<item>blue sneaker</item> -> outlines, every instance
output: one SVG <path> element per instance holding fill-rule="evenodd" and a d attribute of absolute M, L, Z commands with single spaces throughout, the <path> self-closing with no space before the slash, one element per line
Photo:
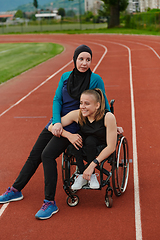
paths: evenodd
<path fill-rule="evenodd" d="M 55 201 L 54 200 L 54 205 L 51 201 L 45 200 L 44 201 L 44 202 L 40 210 L 36 213 L 35 217 L 38 219 L 46 219 L 50 218 L 53 214 L 57 213 L 59 209 L 58 208 L 56 205 Z"/>
<path fill-rule="evenodd" d="M 7 203 L 13 201 L 17 201 L 23 199 L 23 197 L 22 193 L 18 191 L 16 192 L 14 191 L 10 188 L 8 188 L 6 192 L 0 196 L 0 203 L 2 204 Z"/>

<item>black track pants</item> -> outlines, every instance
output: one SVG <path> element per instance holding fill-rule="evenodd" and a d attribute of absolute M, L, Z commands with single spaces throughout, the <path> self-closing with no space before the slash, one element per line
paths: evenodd
<path fill-rule="evenodd" d="M 42 161 L 43 160 L 44 173 L 45 183 L 45 199 L 50 200 L 54 200 L 56 188 L 57 180 L 57 165 L 55 159 L 66 149 L 69 144 L 69 141 L 65 138 L 61 137 L 61 138 L 56 137 L 50 132 L 49 132 L 45 127 L 39 136 L 27 160 L 13 185 L 13 187 L 20 191 L 23 189 L 30 179 L 33 176 L 39 165 Z"/>

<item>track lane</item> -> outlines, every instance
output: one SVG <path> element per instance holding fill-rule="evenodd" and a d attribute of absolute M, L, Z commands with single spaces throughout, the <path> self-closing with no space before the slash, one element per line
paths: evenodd
<path fill-rule="evenodd" d="M 121 100 L 118 102 L 116 102 L 116 115 L 118 115 L 118 122 L 119 120 L 119 116 L 122 115 L 124 120 L 125 119 L 126 119 L 129 107 L 128 101 L 128 97 L 129 93 L 127 96 L 127 101 L 125 95 L 127 93 L 128 89 L 126 82 L 126 81 L 123 82 L 123 77 L 127 80 L 127 78 L 124 74 L 124 76 L 123 75 L 126 70 L 127 76 L 128 74 L 127 68 L 125 64 L 125 60 L 123 60 L 123 58 L 126 54 L 126 50 L 121 56 L 121 61 L 117 61 L 117 56 L 115 55 L 117 47 L 111 50 L 111 44 L 106 43 L 107 48 L 109 44 L 110 46 L 108 49 L 107 57 L 104 59 L 102 63 L 106 63 L 107 62 L 108 64 L 109 65 L 104 64 L 103 68 L 101 63 L 99 67 L 96 72 L 98 73 L 99 69 L 102 73 L 103 74 L 99 73 L 105 81 L 107 83 L 106 86 L 107 94 L 109 97 L 109 99 L 113 97 L 112 92 L 114 92 L 115 87 L 117 96 L 121 96 Z M 119 233 L 117 237 L 116 232 L 112 227 L 112 224 L 110 225 L 108 221 L 107 220 L 107 224 L 109 224 L 109 228 L 107 232 L 107 236 L 109 232 L 109 236 L 111 235 L 118 238 L 123 236 L 123 239 L 135 239 L 134 230 L 134 221 L 132 213 L 134 212 L 133 205 L 133 204 L 129 205 L 128 199 L 130 199 L 132 203 L 133 196 L 132 199 L 130 194 L 131 194 L 130 190 L 132 187 L 132 180 L 130 180 L 128 189 L 124 196 L 122 196 L 121 200 L 120 198 L 116 199 L 114 198 L 115 205 L 123 204 L 121 209 L 116 206 L 112 210 L 112 214 L 110 211 L 110 219 L 111 223 L 112 223 L 113 219 L 112 217 L 116 215 L 117 227 Z M 132 58 L 134 58 L 132 60 L 136 59 L 136 61 L 133 61 L 133 74 L 134 86 L 138 83 L 136 82 L 135 84 L 135 79 L 137 80 L 137 78 L 139 82 L 139 78 L 138 78 L 141 73 L 141 71 L 134 68 L 134 65 L 137 61 L 137 55 L 139 58 L 138 64 L 139 70 L 143 60 L 142 55 L 138 55 L 139 51 L 141 53 L 143 52 L 138 49 L 136 50 L 134 56 L 134 49 L 136 45 L 136 41 L 134 46 L 131 44 L 132 53 L 133 54 Z M 130 231 L 128 232 L 124 234 L 124 233 L 121 227 L 122 225 L 126 227 L 128 227 L 128 225 L 126 225 L 126 220 L 125 215 L 121 217 L 122 211 L 124 212 L 128 212 L 128 206 L 131 211 L 130 220 L 130 225 L 133 225 L 129 228 L 126 228 Z M 145 209 L 142 204 L 142 218 L 143 234 L 145 234 L 145 238 L 143 239 L 147 239 L 146 237 L 148 233 L 147 228 L 147 222 L 143 216 L 145 216 L 146 209 Z M 86 211 L 86 217 L 83 218 L 87 221 L 87 214 L 89 217 L 92 208 L 89 207 L 87 203 L 87 199 L 86 198 L 86 203 L 84 203 L 83 198 L 84 197 L 82 192 L 79 194 L 81 194 L 80 198 L 83 203 L 81 210 L 87 206 L 88 207 L 90 211 Z M 145 181 L 145 178 L 143 177 L 144 173 L 140 175 L 140 192 L 144 193 L 139 195 L 141 196 L 141 205 L 146 196 L 146 195 L 147 194 L 142 192 L 142 187 L 141 183 Z M 121 36 L 114 36 L 114 42 L 116 37 L 120 43 L 126 44 L 126 39 L 130 39 L 131 37 L 130 36 L 122 38 Z M 110 55 L 110 59 L 107 59 L 110 53 L 110 52 L 114 51 L 114 58 L 117 62 L 120 65 L 114 64 L 117 65 L 113 67 L 114 61 L 114 59 L 111 65 L 110 60 L 109 62 L 106 61 L 112 59 L 111 58 L 113 53 Z M 89 41 L 89 37 L 86 40 L 84 36 L 80 37 L 78 35 L 78 38 L 74 40 L 76 43 L 85 41 Z M 81 227 L 85 227 L 84 223 L 80 223 L 83 225 L 79 228 L 82 233 L 83 239 L 87 239 L 86 236 L 89 237 L 90 230 L 85 236 Z M 141 134 L 139 137 L 139 131 L 137 131 L 138 143 L 138 149 L 141 147 L 140 144 L 142 138 Z M 127 104 L 126 113 L 125 110 L 118 111 L 117 106 L 125 106 L 125 108 Z M 107 40 L 111 39 L 111 36 L 104 36 L 103 34 L 103 43 Z M 102 43 L 102 36 L 98 42 L 98 37 L 96 35 L 93 40 L 97 40 L 97 42 Z M 137 87 L 136 89 L 135 100 L 136 108 L 137 110 Z M 130 130 L 130 124 L 126 124 L 124 129 Z M 64 198 L 60 202 L 60 199 L 57 201 L 62 203 L 63 202 L 62 206 L 60 208 L 64 206 L 64 200 L 65 196 L 62 197 Z M 148 219 L 151 219 L 154 224 L 154 218 L 153 220 L 150 212 Z M 106 69 L 107 73 L 112 73 L 110 77 L 110 75 L 106 77 L 105 71 Z M 88 193 L 84 194 L 87 198 L 91 200 L 91 196 L 88 196 Z M 117 79 L 122 81 L 121 84 L 117 83 L 115 80 Z M 158 234 L 158 230 L 157 225 L 154 234 Z M 102 230 L 101 234 L 102 234 L 103 237 L 105 233 L 106 235 L 106 231 Z M 100 235 L 98 235 L 98 230 L 99 229 L 95 228 L 97 230 L 95 234 L 96 237 Z M 141 167 L 144 163 L 144 161 L 141 165 L 139 162 L 140 173 L 141 171 Z M 109 66 L 113 66 L 110 72 L 107 67 L 111 67 Z M 142 119 L 136 118 L 136 123 Z M 120 74 L 116 73 L 116 66 L 118 69 L 117 73 L 118 72 L 122 73 Z M 114 85 L 111 85 L 112 81 L 112 78 L 115 83 Z M 33 212 L 31 211 L 32 215 L 36 208 L 32 208 Z M 92 224 L 93 223 L 94 227 L 96 226 L 94 220 L 93 220 Z M 121 68 L 121 62 L 124 69 L 122 71 Z M 99 216 L 101 213 L 101 209 L 99 209 Z M 46 88 L 48 86 L 45 86 L 45 91 L 48 92 Z M 92 198 L 91 205 L 92 207 L 92 201 L 94 205 L 94 202 Z M 28 124 L 28 123 L 24 124 L 27 128 Z M 127 205 L 125 206 L 123 206 L 124 205 L 124 200 Z M 70 210 L 68 213 L 69 215 L 71 211 L 70 207 L 69 210 Z M 68 227 L 68 232 L 71 231 L 70 227 L 69 229 Z M 109 79 L 110 80 L 110 84 L 108 86 L 108 84 Z M 23 208 L 24 206 L 25 208 L 25 204 L 24 202 L 26 201 L 22 201 L 24 204 Z M 119 90 L 118 85 L 118 84 L 121 86 Z M 102 225 L 104 224 L 101 222 L 101 226 L 106 227 Z M 100 196 L 101 200 L 102 200 L 103 196 Z M 78 211 L 74 209 L 74 213 Z M 92 225 L 91 227 L 89 223 L 90 229 L 92 229 Z M 27 214 L 28 218 L 30 217 L 29 213 L 28 215 Z M 142 105 L 141 110 L 143 110 L 143 106 Z M 97 195 L 99 199 L 99 197 L 101 194 Z M 78 230 L 77 226 L 75 230 L 77 230 L 78 232 Z M 123 111 L 123 114 L 119 112 Z M 96 212 L 94 216 L 98 216 L 96 214 Z M 69 37 L 69 38 L 71 42 L 70 35 Z M 122 87 L 122 82 L 123 84 L 124 82 L 123 87 Z M 121 74 L 122 76 L 121 79 L 120 76 Z M 132 173 L 130 175 L 132 178 Z M 74 237 L 76 233 L 74 232 Z M 124 84 L 125 86 L 125 91 L 124 88 Z M 145 119 L 145 116 L 142 117 Z M 138 38 L 132 37 L 136 39 Z M 96 192 L 95 195 L 93 196 L 96 196 Z M 60 236 L 60 232 L 59 235 L 57 236 Z M 49 85 L 48 82 L 47 85 Z M 101 239 L 103 239 L 102 236 Z M 150 51 L 145 51 L 148 52 Z M 31 100 L 30 103 L 32 102 Z M 37 119 L 35 122 L 36 123 Z M 138 154 L 139 156 L 139 151 Z M 144 154 L 145 156 L 145 151 Z M 78 210 L 78 205 L 77 208 Z M 153 235 L 156 236 L 158 235 Z"/>

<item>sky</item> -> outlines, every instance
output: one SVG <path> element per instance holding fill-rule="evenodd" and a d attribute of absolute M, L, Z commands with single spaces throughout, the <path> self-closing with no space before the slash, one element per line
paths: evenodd
<path fill-rule="evenodd" d="M 33 3 L 33 0 L 0 0 L 0 12 L 6 11 L 13 10 L 19 6 L 25 4 L 29 3 Z M 53 0 L 38 0 L 38 4 L 41 5 L 43 5 L 52 1 Z"/>

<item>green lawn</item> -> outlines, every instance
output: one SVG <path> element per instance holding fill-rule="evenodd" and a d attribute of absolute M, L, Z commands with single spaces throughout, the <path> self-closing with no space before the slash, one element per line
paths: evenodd
<path fill-rule="evenodd" d="M 49 43 L 15 43 L 13 44 L 0 44 L 0 85 L 3 81 L 4 82 L 37 65 L 62 52 L 63 50 L 63 46 L 57 44 Z M 160 35 L 160 32 L 156 31 L 141 30 L 137 29 L 115 28 L 107 29 L 109 28 L 103 28 L 99 29 L 95 29 L 75 30 L 61 30 L 53 31 L 54 33 L 77 34 L 93 34 L 91 33 L 100 34 L 128 34 L 151 35 Z"/>
<path fill-rule="evenodd" d="M 6 44 L 0 44 L 0 83 L 4 82 L 12 78 L 29 69 L 49 59 L 62 52 L 64 48 L 62 46 L 58 44 L 48 43 L 15 43 L 11 44 L 10 43 Z"/>

